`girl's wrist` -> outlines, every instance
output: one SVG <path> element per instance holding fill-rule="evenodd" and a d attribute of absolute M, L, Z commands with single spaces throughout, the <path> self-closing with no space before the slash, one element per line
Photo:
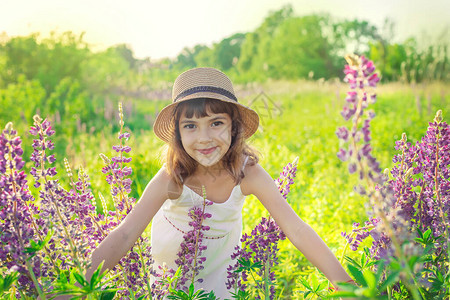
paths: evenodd
<path fill-rule="evenodd" d="M 356 281 L 352 279 L 350 279 L 346 281 L 340 281 L 343 283 L 349 283 L 355 285 L 357 285 Z M 334 283 L 333 286 L 330 286 L 329 289 L 333 291 L 338 291 L 340 290 L 337 286 L 336 288 Z"/>

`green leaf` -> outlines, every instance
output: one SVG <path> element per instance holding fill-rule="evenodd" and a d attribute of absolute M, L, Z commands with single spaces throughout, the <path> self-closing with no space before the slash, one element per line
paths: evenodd
<path fill-rule="evenodd" d="M 105 274 L 100 274 L 102 268 L 104 263 L 104 261 L 102 261 L 97 268 L 93 273 L 92 276 L 90 280 L 90 289 L 93 290 L 96 285 L 100 283 L 101 279 L 103 278 Z"/>
<path fill-rule="evenodd" d="M 74 272 L 73 275 L 77 282 L 81 284 L 83 287 L 87 285 L 88 283 L 83 275 L 79 274 L 78 272 Z"/>
<path fill-rule="evenodd" d="M 426 241 L 428 241 L 432 232 L 431 228 L 426 229 L 428 230 L 423 234 L 423 239 Z"/>
<path fill-rule="evenodd" d="M 312 288 L 307 280 L 303 277 L 299 277 L 299 280 L 302 285 L 309 290 L 312 291 Z"/>
<path fill-rule="evenodd" d="M 378 261 L 376 262 L 377 268 L 376 277 L 378 282 L 379 278 L 380 279 L 382 275 L 385 270 L 385 265 L 384 261 Z"/>
<path fill-rule="evenodd" d="M 368 287 L 371 289 L 376 289 L 377 287 L 377 283 L 378 279 L 373 272 L 368 269 L 366 269 L 363 271 L 363 275 Z"/>
<path fill-rule="evenodd" d="M 393 285 L 398 279 L 400 272 L 396 271 L 397 272 L 391 272 L 382 283 L 379 288 L 380 291 L 384 291 L 385 290 L 389 287 Z"/>
<path fill-rule="evenodd" d="M 42 240 L 43 241 L 39 240 L 37 242 L 33 240 L 30 240 L 30 247 L 26 247 L 24 250 L 24 252 L 30 254 L 30 256 L 28 259 L 32 258 L 35 255 L 46 246 L 46 245 L 50 240 L 53 235 L 54 231 L 55 230 L 49 230 L 46 237 Z"/>
<path fill-rule="evenodd" d="M 346 255 L 345 258 L 346 260 L 354 266 L 358 268 L 357 269 L 361 270 L 362 268 L 362 266 L 356 261 L 350 257 Z"/>
<path fill-rule="evenodd" d="M 408 264 L 411 269 L 414 269 L 414 266 L 419 259 L 419 256 L 413 255 L 409 257 Z"/>
<path fill-rule="evenodd" d="M 332 298 L 349 297 L 357 297 L 356 293 L 352 291 L 338 291 L 334 293 L 328 296 L 328 297 Z"/>
<path fill-rule="evenodd" d="M 9 290 L 13 283 L 18 279 L 19 275 L 19 273 L 18 272 L 14 272 L 10 274 L 9 274 L 2 278 L 1 276 L 0 279 L 0 292 L 3 293 Z"/>
<path fill-rule="evenodd" d="M 311 281 L 314 292 L 316 292 L 318 287 L 318 280 L 316 276 L 312 275 L 311 277 L 310 275 L 310 281 Z"/>
<path fill-rule="evenodd" d="M 194 293 L 194 287 L 193 283 L 191 283 L 188 290 L 189 294 L 188 292 L 189 296 L 192 296 Z"/>
<path fill-rule="evenodd" d="M 326 289 L 328 286 L 328 282 L 324 280 L 325 281 L 323 281 L 319 284 L 318 289 L 320 291 Z"/>
<path fill-rule="evenodd" d="M 361 271 L 356 268 L 356 267 L 352 265 L 349 265 L 347 266 L 349 271 L 353 276 L 358 284 L 362 286 L 367 286 L 367 283 Z"/>
<path fill-rule="evenodd" d="M 116 291 L 103 291 L 100 296 L 100 300 L 112 300 L 114 297 L 116 293 Z"/>

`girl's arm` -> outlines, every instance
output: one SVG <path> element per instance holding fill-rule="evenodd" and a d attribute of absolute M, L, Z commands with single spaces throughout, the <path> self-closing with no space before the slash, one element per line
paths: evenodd
<path fill-rule="evenodd" d="M 252 166 L 247 166 L 245 170 L 245 176 L 242 182 L 241 187 L 244 194 L 254 194 L 269 212 L 279 226 L 296 248 L 304 254 L 307 259 L 321 271 L 322 271 L 329 280 L 334 284 L 338 281 L 348 281 L 352 279 L 346 272 L 336 257 L 314 230 L 299 217 L 281 195 L 274 181 L 270 176 L 259 164 Z"/>
<path fill-rule="evenodd" d="M 102 272 L 107 269 L 112 269 L 118 262 L 131 248 L 146 228 L 156 213 L 170 194 L 171 186 L 171 179 L 163 166 L 148 184 L 143 193 L 140 199 L 118 227 L 111 231 L 108 235 L 99 245 L 92 254 L 91 260 L 92 264 L 86 274 L 88 281 L 94 272 L 102 261 L 104 261 Z"/>

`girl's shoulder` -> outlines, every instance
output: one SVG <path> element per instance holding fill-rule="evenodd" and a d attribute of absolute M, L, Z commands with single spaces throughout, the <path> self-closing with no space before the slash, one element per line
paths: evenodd
<path fill-rule="evenodd" d="M 268 174 L 262 166 L 258 162 L 253 164 L 247 164 L 244 169 L 244 177 L 241 182 L 241 189 L 243 194 L 246 195 L 253 194 L 255 189 L 262 184 L 267 178 Z"/>
<path fill-rule="evenodd" d="M 182 193 L 183 187 L 178 185 L 173 179 L 170 175 L 167 169 L 166 164 L 163 164 L 163 165 L 155 176 L 158 176 L 164 186 L 167 186 L 167 197 L 170 199 L 178 199 Z"/>

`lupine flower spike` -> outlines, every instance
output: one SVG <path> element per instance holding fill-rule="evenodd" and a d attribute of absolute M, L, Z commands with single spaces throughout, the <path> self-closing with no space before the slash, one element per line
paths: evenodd
<path fill-rule="evenodd" d="M 38 291 L 39 297 L 43 297 L 41 286 L 36 277 L 40 272 L 40 263 L 38 257 L 33 257 L 34 253 L 29 251 L 32 245 L 39 245 L 36 235 L 43 236 L 45 235 L 39 231 L 39 225 L 43 225 L 39 221 L 34 219 L 33 215 L 38 212 L 36 207 L 32 204 L 34 199 L 28 189 L 26 176 L 23 170 L 25 163 L 22 158 L 23 152 L 21 145 L 22 141 L 13 128 L 12 123 L 8 123 L 0 136 L 0 246 L 0 262 L 8 269 L 18 271 L 20 275 L 19 282 L 21 286 L 21 290 L 28 294 Z"/>
<path fill-rule="evenodd" d="M 210 213 L 206 212 L 206 207 L 211 205 L 214 203 L 206 199 L 206 191 L 203 185 L 202 187 L 203 201 L 202 206 L 195 206 L 189 210 L 189 216 L 191 219 L 189 225 L 192 229 L 184 234 L 180 250 L 177 254 L 178 257 L 175 262 L 179 268 L 181 266 L 181 275 L 178 281 L 178 289 L 181 288 L 187 290 L 190 283 L 203 282 L 202 278 L 195 279 L 196 277 L 203 268 L 202 264 L 206 261 L 206 257 L 200 255 L 208 248 L 203 242 L 204 236 L 204 232 L 208 231 L 211 227 L 204 225 L 204 221 L 212 217 Z"/>
<path fill-rule="evenodd" d="M 132 180 L 129 178 L 132 173 L 132 168 L 125 165 L 132 161 L 132 157 L 127 157 L 124 155 L 130 153 L 131 147 L 123 145 L 130 138 L 130 133 L 124 131 L 124 120 L 122 107 L 122 103 L 119 103 L 119 118 L 120 130 L 118 135 L 119 143 L 111 148 L 118 154 L 110 159 L 105 154 L 101 153 L 100 156 L 105 165 L 101 171 L 106 175 L 106 180 L 111 187 L 111 194 L 113 198 L 115 206 L 115 211 L 111 212 L 107 212 L 104 196 L 100 195 L 102 206 L 106 220 L 110 217 L 115 217 L 115 221 L 110 220 L 112 228 L 118 225 L 131 210 L 137 200 L 130 196 Z M 125 279 L 123 284 L 125 285 L 127 290 L 122 290 L 118 292 L 127 298 L 131 294 L 140 295 L 144 293 L 145 287 L 149 294 L 151 289 L 149 282 L 149 276 L 153 273 L 152 268 L 153 261 L 150 254 L 151 253 L 148 239 L 140 237 L 136 243 L 126 256 L 121 259 L 115 269 L 120 268 L 124 274 Z M 123 281 L 123 278 L 117 278 L 116 281 Z"/>
<path fill-rule="evenodd" d="M 423 252 L 423 245 L 415 242 L 424 237 L 420 234 L 430 228 L 434 238 L 444 240 L 442 245 L 432 248 L 434 257 L 446 261 L 450 257 L 448 247 L 450 216 L 450 169 L 450 127 L 442 118 L 442 112 L 438 111 L 433 122 L 429 123 L 429 128 L 424 138 L 414 146 L 408 142 L 406 134 L 402 134 L 402 139 L 396 142 L 396 148 L 400 153 L 393 158 L 394 167 L 382 174 L 375 158 L 371 156 L 370 135 L 370 121 L 375 113 L 366 113 L 366 119 L 362 121 L 363 111 L 367 107 L 369 96 L 365 88 L 373 88 L 379 80 L 375 74 L 371 74 L 374 70 L 373 64 L 363 57 L 349 56 L 349 65 L 345 67 L 346 79 L 350 86 L 347 99 L 348 104 L 341 113 L 346 121 L 352 118 L 352 127 L 350 131 L 345 127 L 338 128 L 336 134 L 345 146 L 339 150 L 338 157 L 345 161 L 349 161 L 349 173 L 359 171 L 360 179 L 366 184 L 355 188 L 362 194 L 368 196 L 375 217 L 366 222 L 364 226 L 355 223 L 351 234 L 342 233 L 352 250 L 356 250 L 361 242 L 370 235 L 373 240 L 370 252 L 373 259 L 397 260 L 403 266 L 402 281 L 414 299 L 424 298 L 423 290 L 418 288 L 418 282 L 415 276 L 417 269 L 413 270 L 408 257 Z M 439 271 L 443 274 L 449 271 L 445 267 Z M 438 268 L 446 265 L 437 263 Z M 376 98 L 371 94 L 370 99 Z M 416 229 L 419 233 L 418 239 Z"/>
<path fill-rule="evenodd" d="M 235 289 L 235 294 L 244 293 L 247 288 L 247 279 L 251 272 L 256 272 L 261 279 L 261 283 L 257 284 L 257 289 L 261 291 L 265 299 L 273 299 L 275 293 L 275 289 L 274 285 L 275 277 L 273 270 L 273 266 L 278 264 L 278 242 L 285 239 L 286 237 L 274 220 L 270 218 L 262 218 L 260 222 L 252 231 L 250 235 L 246 233 L 241 237 L 242 247 L 237 246 L 231 258 L 237 262 L 233 265 L 230 265 L 227 269 L 228 276 L 227 285 L 227 289 Z M 275 181 L 284 199 L 286 199 L 297 172 L 298 156 L 293 162 L 286 165 L 277 180 Z M 248 267 L 253 265 L 258 271 Z M 262 299 L 259 294 L 256 299 Z"/>

